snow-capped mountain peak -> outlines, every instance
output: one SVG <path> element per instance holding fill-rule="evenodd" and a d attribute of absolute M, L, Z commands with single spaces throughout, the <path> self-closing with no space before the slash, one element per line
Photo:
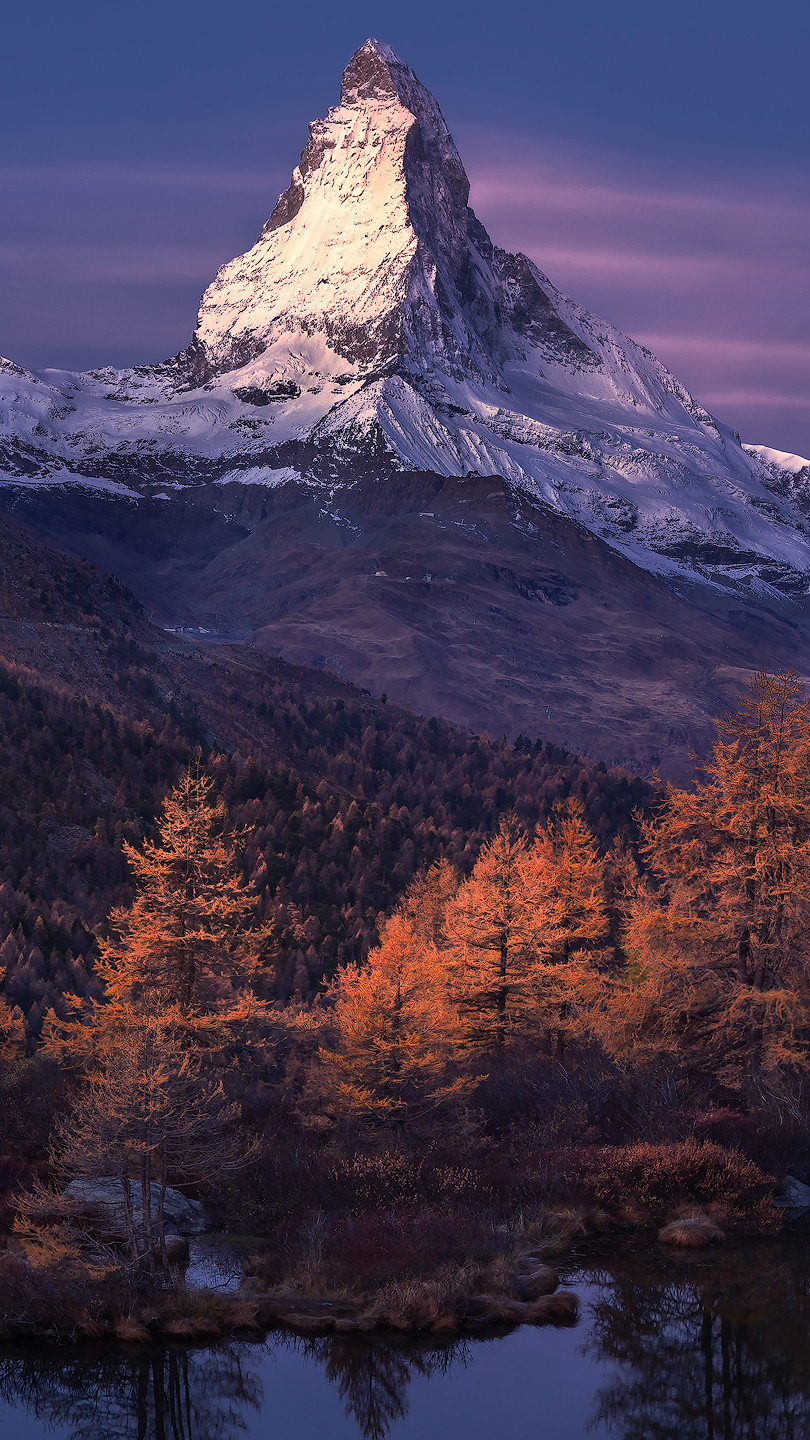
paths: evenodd
<path fill-rule="evenodd" d="M 707 413 L 653 355 L 561 294 L 529 258 L 497 248 L 469 206 L 469 181 L 438 104 L 398 55 L 379 40 L 367 40 L 344 71 L 339 104 L 311 124 L 298 164 L 254 246 L 221 269 L 203 296 L 190 347 L 165 364 L 76 375 L 47 371 L 31 377 L 9 363 L 0 366 L 0 464 L 8 482 L 124 486 L 133 497 L 149 488 L 217 481 L 274 484 L 293 476 L 334 484 L 363 471 L 390 485 L 399 470 L 427 470 L 444 475 L 497 474 L 578 520 L 648 570 L 692 574 L 714 583 L 756 585 L 805 592 L 810 582 L 810 469 L 807 462 L 750 447 Z"/>
<path fill-rule="evenodd" d="M 340 104 L 310 126 L 309 138 L 290 181 L 253 249 L 223 267 L 203 297 L 193 344 L 194 374 L 197 380 L 243 366 L 287 333 L 323 334 L 332 349 L 364 376 L 404 369 L 419 377 L 432 368 L 498 382 L 497 359 L 505 349 L 495 309 L 503 287 L 469 239 L 469 181 L 436 101 L 390 48 L 370 39 L 352 58 L 343 76 Z"/>

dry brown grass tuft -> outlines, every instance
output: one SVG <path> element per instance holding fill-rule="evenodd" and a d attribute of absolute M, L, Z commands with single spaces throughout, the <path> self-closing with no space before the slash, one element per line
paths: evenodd
<path fill-rule="evenodd" d="M 586 1217 L 587 1227 L 598 1234 L 610 1234 L 616 1229 L 616 1221 L 610 1213 L 598 1207 L 591 1210 Z"/>
<path fill-rule="evenodd" d="M 558 1292 L 552 1295 L 546 1295 L 532 1302 L 523 1302 L 502 1296 L 480 1295 L 469 1297 L 463 1319 L 466 1324 L 479 1325 L 483 1324 L 504 1325 L 569 1323 L 576 1320 L 578 1313 L 578 1298 L 570 1292 Z"/>
<path fill-rule="evenodd" d="M 84 1339 L 98 1339 L 109 1334 L 110 1329 L 109 1322 L 102 1320 L 88 1319 L 84 1319 L 76 1326 L 76 1335 Z"/>
<path fill-rule="evenodd" d="M 479 1294 L 467 1297 L 461 1317 L 462 1322 L 466 1325 L 508 1325 L 513 1326 L 521 1323 L 529 1306 L 518 1300 L 514 1300 L 502 1295 Z"/>
<path fill-rule="evenodd" d="M 699 1248 L 725 1241 L 725 1235 L 711 1218 L 703 1214 L 694 1214 L 679 1217 L 667 1225 L 659 1233 L 659 1241 L 666 1245 L 684 1248 Z"/>
<path fill-rule="evenodd" d="M 533 1313 L 525 1316 L 526 1322 L 535 1324 L 550 1323 L 560 1323 L 576 1321 L 579 1313 L 579 1302 L 577 1296 L 571 1292 L 565 1291 L 557 1291 L 556 1293 L 547 1295 L 540 1298 L 530 1307 Z"/>
<path fill-rule="evenodd" d="M 212 1318 L 204 1316 L 192 1317 L 177 1316 L 165 1319 L 162 1324 L 163 1333 L 169 1337 L 191 1341 L 200 1340 L 213 1340 L 221 1337 L 223 1333 L 223 1326 Z"/>
<path fill-rule="evenodd" d="M 551 1267 L 543 1264 L 538 1265 L 534 1264 L 529 1268 L 521 1268 L 518 1275 L 517 1286 L 518 1297 L 523 1301 L 532 1301 L 552 1294 L 559 1285 L 559 1276 Z"/>
<path fill-rule="evenodd" d="M 551 1253 L 560 1253 L 570 1248 L 576 1240 L 583 1238 L 588 1234 L 588 1227 L 580 1210 L 568 1209 L 549 1213 L 543 1216 L 541 1223 L 542 1234 L 546 1249 Z"/>
<path fill-rule="evenodd" d="M 456 1298 L 455 1278 L 452 1273 L 445 1272 L 433 1280 L 406 1280 L 387 1284 L 364 1312 L 363 1319 L 377 1327 L 406 1331 L 432 1329 L 443 1315 L 452 1315 Z"/>
<path fill-rule="evenodd" d="M 148 1328 L 139 1320 L 133 1316 L 119 1316 L 113 1324 L 113 1332 L 117 1339 L 130 1343 L 152 1343 L 153 1337 Z"/>

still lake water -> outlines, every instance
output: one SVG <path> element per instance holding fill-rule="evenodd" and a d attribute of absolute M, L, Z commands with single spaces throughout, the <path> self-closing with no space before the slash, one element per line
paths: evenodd
<path fill-rule="evenodd" d="M 515 1440 L 574 1440 L 612 1436 L 622 1440 L 801 1440 L 810 1438 L 810 1233 L 804 1230 L 748 1248 L 672 1259 L 651 1248 L 626 1247 L 563 1277 L 582 1300 L 581 1319 L 572 1328 L 524 1328 L 501 1337 L 437 1343 L 351 1336 L 298 1339 L 275 1332 L 263 1343 L 224 1343 L 211 1348 L 42 1347 L 0 1346 L 0 1433 L 11 1440 L 240 1440 Z"/>

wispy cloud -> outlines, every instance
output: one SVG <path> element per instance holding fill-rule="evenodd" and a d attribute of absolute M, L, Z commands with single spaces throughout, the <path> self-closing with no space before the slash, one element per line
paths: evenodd
<path fill-rule="evenodd" d="M 18 283 L 25 278 L 32 280 L 48 278 L 66 285 L 92 283 L 107 285 L 116 283 L 145 284 L 192 280 L 205 286 L 212 277 L 212 267 L 222 263 L 222 259 L 214 260 L 211 247 L 182 244 L 113 243 L 99 244 L 91 242 L 49 240 L 20 243 L 0 242 L 0 267 L 5 274 L 16 276 Z"/>
<path fill-rule="evenodd" d="M 471 181 L 471 202 L 498 245 L 526 252 L 560 288 L 649 347 L 707 404 L 751 439 L 807 455 L 810 450 L 810 208 L 805 176 L 787 172 L 703 173 L 592 150 L 546 147 L 519 138 L 473 127 L 461 139 Z"/>

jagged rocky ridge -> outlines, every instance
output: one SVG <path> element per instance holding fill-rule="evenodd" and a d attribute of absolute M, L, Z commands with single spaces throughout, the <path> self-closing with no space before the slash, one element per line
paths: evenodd
<path fill-rule="evenodd" d="M 293 480 L 328 491 L 361 475 L 387 485 L 398 471 L 426 471 L 443 476 L 496 475 L 584 526 L 643 568 L 665 576 L 681 574 L 762 595 L 806 595 L 810 578 L 810 465 L 804 459 L 750 445 L 706 412 L 652 354 L 562 295 L 529 259 L 498 249 L 468 206 L 467 176 L 436 101 L 390 47 L 370 39 L 352 58 L 344 74 L 340 104 L 315 123 L 290 182 L 253 248 L 222 268 L 203 296 L 191 346 L 165 364 L 78 374 L 54 371 L 32 374 L 0 361 L 0 475 L 6 487 L 86 486 L 128 499 L 174 497 L 191 486 L 234 481 L 266 487 Z"/>

